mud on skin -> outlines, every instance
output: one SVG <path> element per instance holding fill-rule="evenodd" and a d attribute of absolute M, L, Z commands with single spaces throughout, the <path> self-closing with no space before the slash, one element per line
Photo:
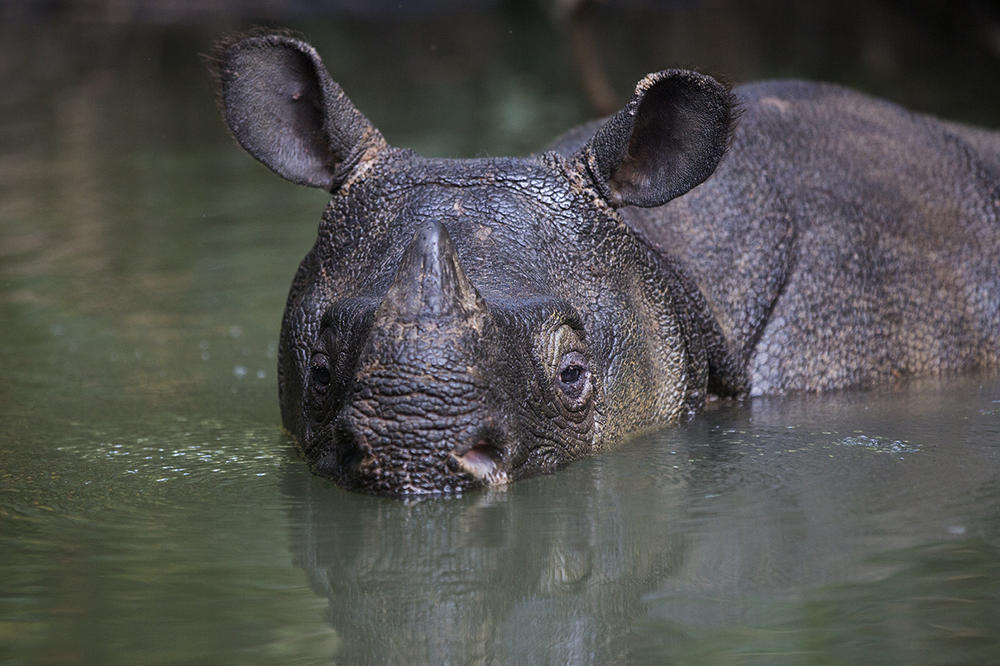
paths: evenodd
<path fill-rule="evenodd" d="M 710 392 L 730 396 L 877 385 L 910 375 L 998 366 L 1000 353 L 1000 134 L 931 119 L 842 88 L 796 81 L 750 84 L 731 91 L 708 76 L 684 70 L 664 70 L 641 79 L 630 102 L 611 118 L 572 130 L 546 150 L 527 157 L 462 160 L 428 159 L 389 145 L 332 80 L 314 48 L 283 32 L 221 40 L 212 57 L 224 117 L 235 138 L 254 157 L 293 183 L 325 189 L 332 194 L 314 246 L 301 263 L 290 289 L 279 346 L 279 389 L 283 423 L 296 438 L 313 470 L 348 487 L 392 495 L 452 493 L 547 472 L 634 434 L 696 414 Z"/>

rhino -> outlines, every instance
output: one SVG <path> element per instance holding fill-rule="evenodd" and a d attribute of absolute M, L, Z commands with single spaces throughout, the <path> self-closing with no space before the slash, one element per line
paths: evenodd
<path fill-rule="evenodd" d="M 332 79 L 313 46 L 289 33 L 224 38 L 211 56 L 223 117 L 244 150 L 285 179 L 331 193 L 313 246 L 294 275 L 281 328 L 277 374 L 282 420 L 314 472 L 349 488 L 390 495 L 456 494 L 547 472 L 644 432 L 689 418 L 713 399 L 886 385 L 913 376 L 996 368 L 1000 357 L 1000 133 L 938 120 L 835 85 L 789 80 L 728 87 L 694 70 L 669 69 L 645 76 L 618 113 L 569 131 L 545 149 L 527 156 L 466 159 L 427 158 L 389 144 Z"/>

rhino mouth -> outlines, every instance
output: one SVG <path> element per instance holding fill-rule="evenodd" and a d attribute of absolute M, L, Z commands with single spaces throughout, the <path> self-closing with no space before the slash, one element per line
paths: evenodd
<path fill-rule="evenodd" d="M 502 486 L 510 482 L 510 476 L 503 465 L 504 457 L 501 448 L 481 438 L 478 442 L 463 452 L 452 452 L 450 456 L 456 467 L 486 485 L 493 486 Z"/>
<path fill-rule="evenodd" d="M 313 466 L 315 472 L 333 479 L 342 485 L 374 494 L 396 496 L 437 495 L 460 495 L 465 491 L 480 487 L 502 487 L 511 482 L 510 456 L 496 437 L 484 434 L 470 438 L 471 444 L 449 446 L 440 441 L 436 446 L 411 448 L 400 443 L 379 442 L 371 438 L 371 433 L 357 432 L 349 428 L 338 428 L 332 444 L 325 455 L 320 455 Z"/>

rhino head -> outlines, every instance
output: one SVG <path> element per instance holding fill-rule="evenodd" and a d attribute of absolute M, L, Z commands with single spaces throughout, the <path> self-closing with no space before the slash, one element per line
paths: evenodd
<path fill-rule="evenodd" d="M 704 399 L 712 340 L 701 295 L 670 261 L 652 251 L 623 221 L 616 210 L 624 206 L 660 206 L 710 176 L 724 152 L 733 116 L 729 91 L 709 77 L 674 69 L 643 78 L 629 104 L 604 123 L 571 133 L 555 149 L 522 158 L 431 159 L 391 146 L 345 96 L 310 45 L 285 34 L 268 34 L 228 40 L 218 46 L 214 59 L 223 113 L 233 135 L 248 152 L 285 179 L 332 192 L 314 244 L 294 277 L 284 317 L 279 350 L 279 391 L 284 425 L 296 438 L 314 471 L 349 487 L 390 494 L 451 493 L 549 471 L 644 428 L 675 420 L 698 408 Z"/>

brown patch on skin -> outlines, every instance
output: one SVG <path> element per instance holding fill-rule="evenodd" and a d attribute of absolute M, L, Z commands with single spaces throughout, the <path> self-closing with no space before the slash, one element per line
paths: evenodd
<path fill-rule="evenodd" d="M 615 219 L 619 219 L 614 207 L 600 193 L 589 181 L 589 171 L 587 166 L 583 161 L 575 160 L 569 161 L 558 155 L 553 155 L 558 161 L 557 165 L 569 184 L 572 192 L 588 198 L 593 205 L 606 215 Z M 593 161 L 593 156 L 588 151 L 587 160 Z"/>
<path fill-rule="evenodd" d="M 365 147 L 356 164 L 339 187 L 339 191 L 345 194 L 348 193 L 352 184 L 363 179 L 364 176 L 380 158 L 390 148 L 381 133 L 375 127 L 369 127 L 365 129 L 360 143 Z"/>
<path fill-rule="evenodd" d="M 612 202 L 619 206 L 623 204 L 623 200 L 619 192 L 631 190 L 640 190 L 649 186 L 651 181 L 646 171 L 639 168 L 630 160 L 626 159 L 608 183 L 612 192 Z"/>
<path fill-rule="evenodd" d="M 645 94 L 660 78 L 658 73 L 650 73 L 638 82 L 634 90 L 634 96 L 640 96 Z"/>
<path fill-rule="evenodd" d="M 764 97 L 759 100 L 761 104 L 774 108 L 783 113 L 787 112 L 791 108 L 791 103 L 785 100 L 780 99 L 776 97 Z"/>

